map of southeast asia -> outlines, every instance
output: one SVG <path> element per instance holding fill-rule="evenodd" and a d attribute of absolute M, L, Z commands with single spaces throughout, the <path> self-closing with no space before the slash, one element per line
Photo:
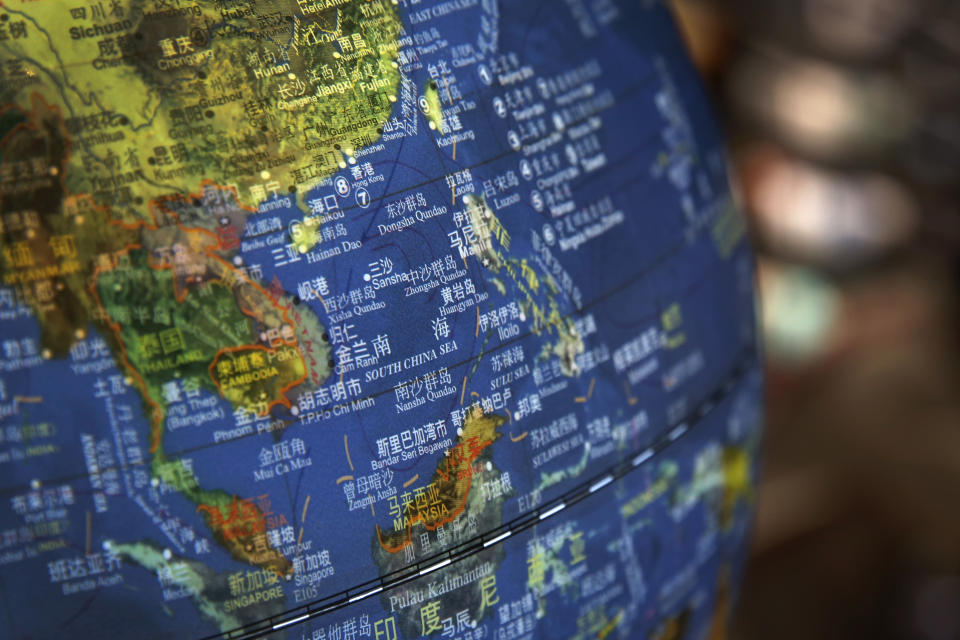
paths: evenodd
<path fill-rule="evenodd" d="M 0 634 L 7 638 L 64 637 L 514 640 L 524 638 L 723 638 L 744 561 L 762 416 L 751 258 L 743 220 L 731 199 L 719 135 L 667 8 L 653 0 L 3 0 L 0 13 Z"/>

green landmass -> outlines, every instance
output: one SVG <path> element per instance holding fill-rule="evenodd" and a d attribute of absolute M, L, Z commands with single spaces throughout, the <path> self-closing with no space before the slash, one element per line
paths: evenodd
<path fill-rule="evenodd" d="M 36 3 L 29 7 L 33 37 L 0 42 L 0 57 L 28 60 L 28 80 L 0 88 L 0 103 L 27 104 L 31 95 L 40 94 L 49 104 L 61 104 L 72 118 L 99 118 L 96 130 L 83 129 L 69 163 L 67 184 L 72 192 L 93 194 L 99 203 L 112 205 L 114 216 L 129 222 L 147 218 L 142 204 L 174 193 L 184 195 L 195 192 L 202 178 L 221 185 L 235 185 L 240 204 L 251 208 L 273 193 L 302 195 L 351 161 L 356 150 L 375 141 L 391 112 L 400 77 L 396 62 L 401 23 L 395 6 L 387 0 L 350 0 L 309 6 L 296 0 L 250 0 L 240 3 L 198 1 L 180 11 L 159 11 L 151 0 L 129 0 L 118 5 L 122 16 L 89 17 L 87 21 L 65 21 L 66 7 L 57 3 Z M 101 46 L 98 38 L 71 38 L 69 28 L 90 28 L 121 24 L 108 46 Z M 15 19 L 21 15 L 13 8 L 6 8 Z M 62 61 L 79 61 L 81 65 L 65 65 Z"/>
<path fill-rule="evenodd" d="M 278 404 L 291 406 L 288 391 L 309 392 L 329 378 L 332 359 L 322 324 L 311 311 L 292 311 L 292 299 L 281 291 L 268 291 L 240 270 L 236 251 L 245 223 L 260 202 L 273 196 L 292 194 L 302 207 L 302 195 L 354 160 L 356 150 L 377 140 L 391 111 L 399 81 L 396 40 L 402 29 L 395 6 L 385 0 L 305 4 L 290 0 L 252 0 L 240 3 L 198 2 L 174 11 L 159 10 L 147 0 L 131 0 L 112 4 L 110 15 L 90 9 L 65 20 L 68 8 L 53 2 L 0 7 L 0 14 L 27 22 L 27 37 L 0 41 L 0 62 L 18 65 L 23 74 L 0 87 L 0 210 L 5 215 L 0 237 L 0 275 L 36 313 L 45 358 L 62 358 L 92 325 L 102 333 L 130 384 L 140 392 L 150 424 L 151 472 L 196 505 L 219 542 L 236 558 L 284 574 L 292 569 L 279 553 L 263 546 L 263 514 L 226 490 L 202 489 L 193 474 L 164 451 L 165 385 L 175 381 L 218 392 L 235 407 L 264 415 Z M 109 27 L 114 38 L 85 37 L 82 33 Z"/>
<path fill-rule="evenodd" d="M 506 276 L 520 292 L 519 304 L 524 317 L 529 319 L 531 330 L 537 334 L 546 333 L 554 337 L 553 342 L 544 345 L 540 355 L 541 359 L 557 358 L 563 374 L 572 377 L 580 373 L 575 358 L 586 349 L 571 317 L 562 315 L 558 299 L 559 289 L 553 277 L 525 258 L 509 257 L 510 235 L 482 195 L 468 194 L 462 197 L 475 235 L 470 248 L 484 267 L 496 276 Z M 503 287 L 499 278 L 494 277 L 494 284 L 499 289 Z"/>
<path fill-rule="evenodd" d="M 423 90 L 423 101 L 421 107 L 428 119 L 429 125 L 431 129 L 439 132 L 443 130 L 443 118 L 442 105 L 436 80 L 430 80 Z"/>
<path fill-rule="evenodd" d="M 181 590 L 188 593 L 190 598 L 202 616 L 216 625 L 222 633 L 230 631 L 282 612 L 284 608 L 283 599 L 263 599 L 255 604 L 242 607 L 225 607 L 232 598 L 229 576 L 215 572 L 203 563 L 173 554 L 150 541 L 127 543 L 108 541 L 106 545 L 112 553 L 145 569 L 164 579 L 171 589 Z"/>

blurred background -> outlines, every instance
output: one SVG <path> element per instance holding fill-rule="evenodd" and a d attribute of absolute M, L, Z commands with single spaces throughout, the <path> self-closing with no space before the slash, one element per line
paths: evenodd
<path fill-rule="evenodd" d="M 960 638 L 960 187 L 960 2 L 953 0 L 674 0 L 676 12 L 727 130 L 735 186 L 752 226 L 758 259 L 768 374 L 768 426 L 753 548 L 733 632 L 734 640 L 901 638 L 939 640 Z"/>

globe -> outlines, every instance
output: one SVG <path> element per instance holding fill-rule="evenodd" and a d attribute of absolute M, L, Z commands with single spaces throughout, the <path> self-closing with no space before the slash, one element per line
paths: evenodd
<path fill-rule="evenodd" d="M 723 148 L 706 99 L 668 12 L 660 2 L 607 0 L 92 0 L 85 2 L 6 2 L 0 8 L 0 625 L 6 638 L 203 637 L 339 640 L 574 638 L 723 638 L 743 569 L 762 416 L 751 253 L 727 181 Z"/>

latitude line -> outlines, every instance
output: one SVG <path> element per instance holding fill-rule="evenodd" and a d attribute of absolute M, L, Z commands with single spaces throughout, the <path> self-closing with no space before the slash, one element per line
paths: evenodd
<path fill-rule="evenodd" d="M 356 586 L 233 630 L 207 636 L 203 640 L 253 640 L 264 637 L 274 631 L 332 613 L 418 579 L 440 569 L 454 565 L 491 547 L 500 545 L 509 538 L 551 518 L 571 506 L 585 500 L 638 469 L 645 468 L 662 453 L 691 433 L 729 397 L 733 394 L 750 370 L 750 365 L 756 362 L 757 354 L 753 347 L 748 347 L 719 385 L 681 420 L 677 421 L 671 429 L 659 435 L 652 444 L 625 455 L 622 460 L 537 508 L 531 509 L 496 528 L 449 549 L 381 577 L 361 583 Z"/>
<path fill-rule="evenodd" d="M 561 316 L 563 320 L 570 319 L 576 316 L 582 316 L 587 311 L 610 297 L 639 283 L 663 263 L 680 253 L 681 248 L 690 243 L 682 240 L 662 253 L 632 276 L 586 303 L 579 308 Z M 210 442 L 166 453 L 169 460 L 177 459 L 190 454 L 217 446 L 229 444 L 246 438 L 263 435 L 258 431 L 215 442 Z M 490 348 L 482 355 L 485 357 L 538 334 L 531 329 Z M 399 383 L 375 392 L 369 393 L 353 401 L 361 401 L 382 396 L 413 383 L 420 377 Z M 45 481 L 51 483 L 63 483 L 84 478 L 89 474 L 83 471 Z M 101 468 L 101 472 L 116 470 L 121 471 L 131 468 L 149 466 L 149 461 Z M 10 494 L 30 487 L 29 483 L 0 488 L 0 495 Z M 478 357 L 471 356 L 449 365 L 445 369 L 454 369 L 467 365 Z M 299 425 L 306 426 L 313 423 L 305 423 L 295 417 L 286 428 L 290 428 Z M 350 406 L 350 401 L 329 406 L 329 410 Z"/>

